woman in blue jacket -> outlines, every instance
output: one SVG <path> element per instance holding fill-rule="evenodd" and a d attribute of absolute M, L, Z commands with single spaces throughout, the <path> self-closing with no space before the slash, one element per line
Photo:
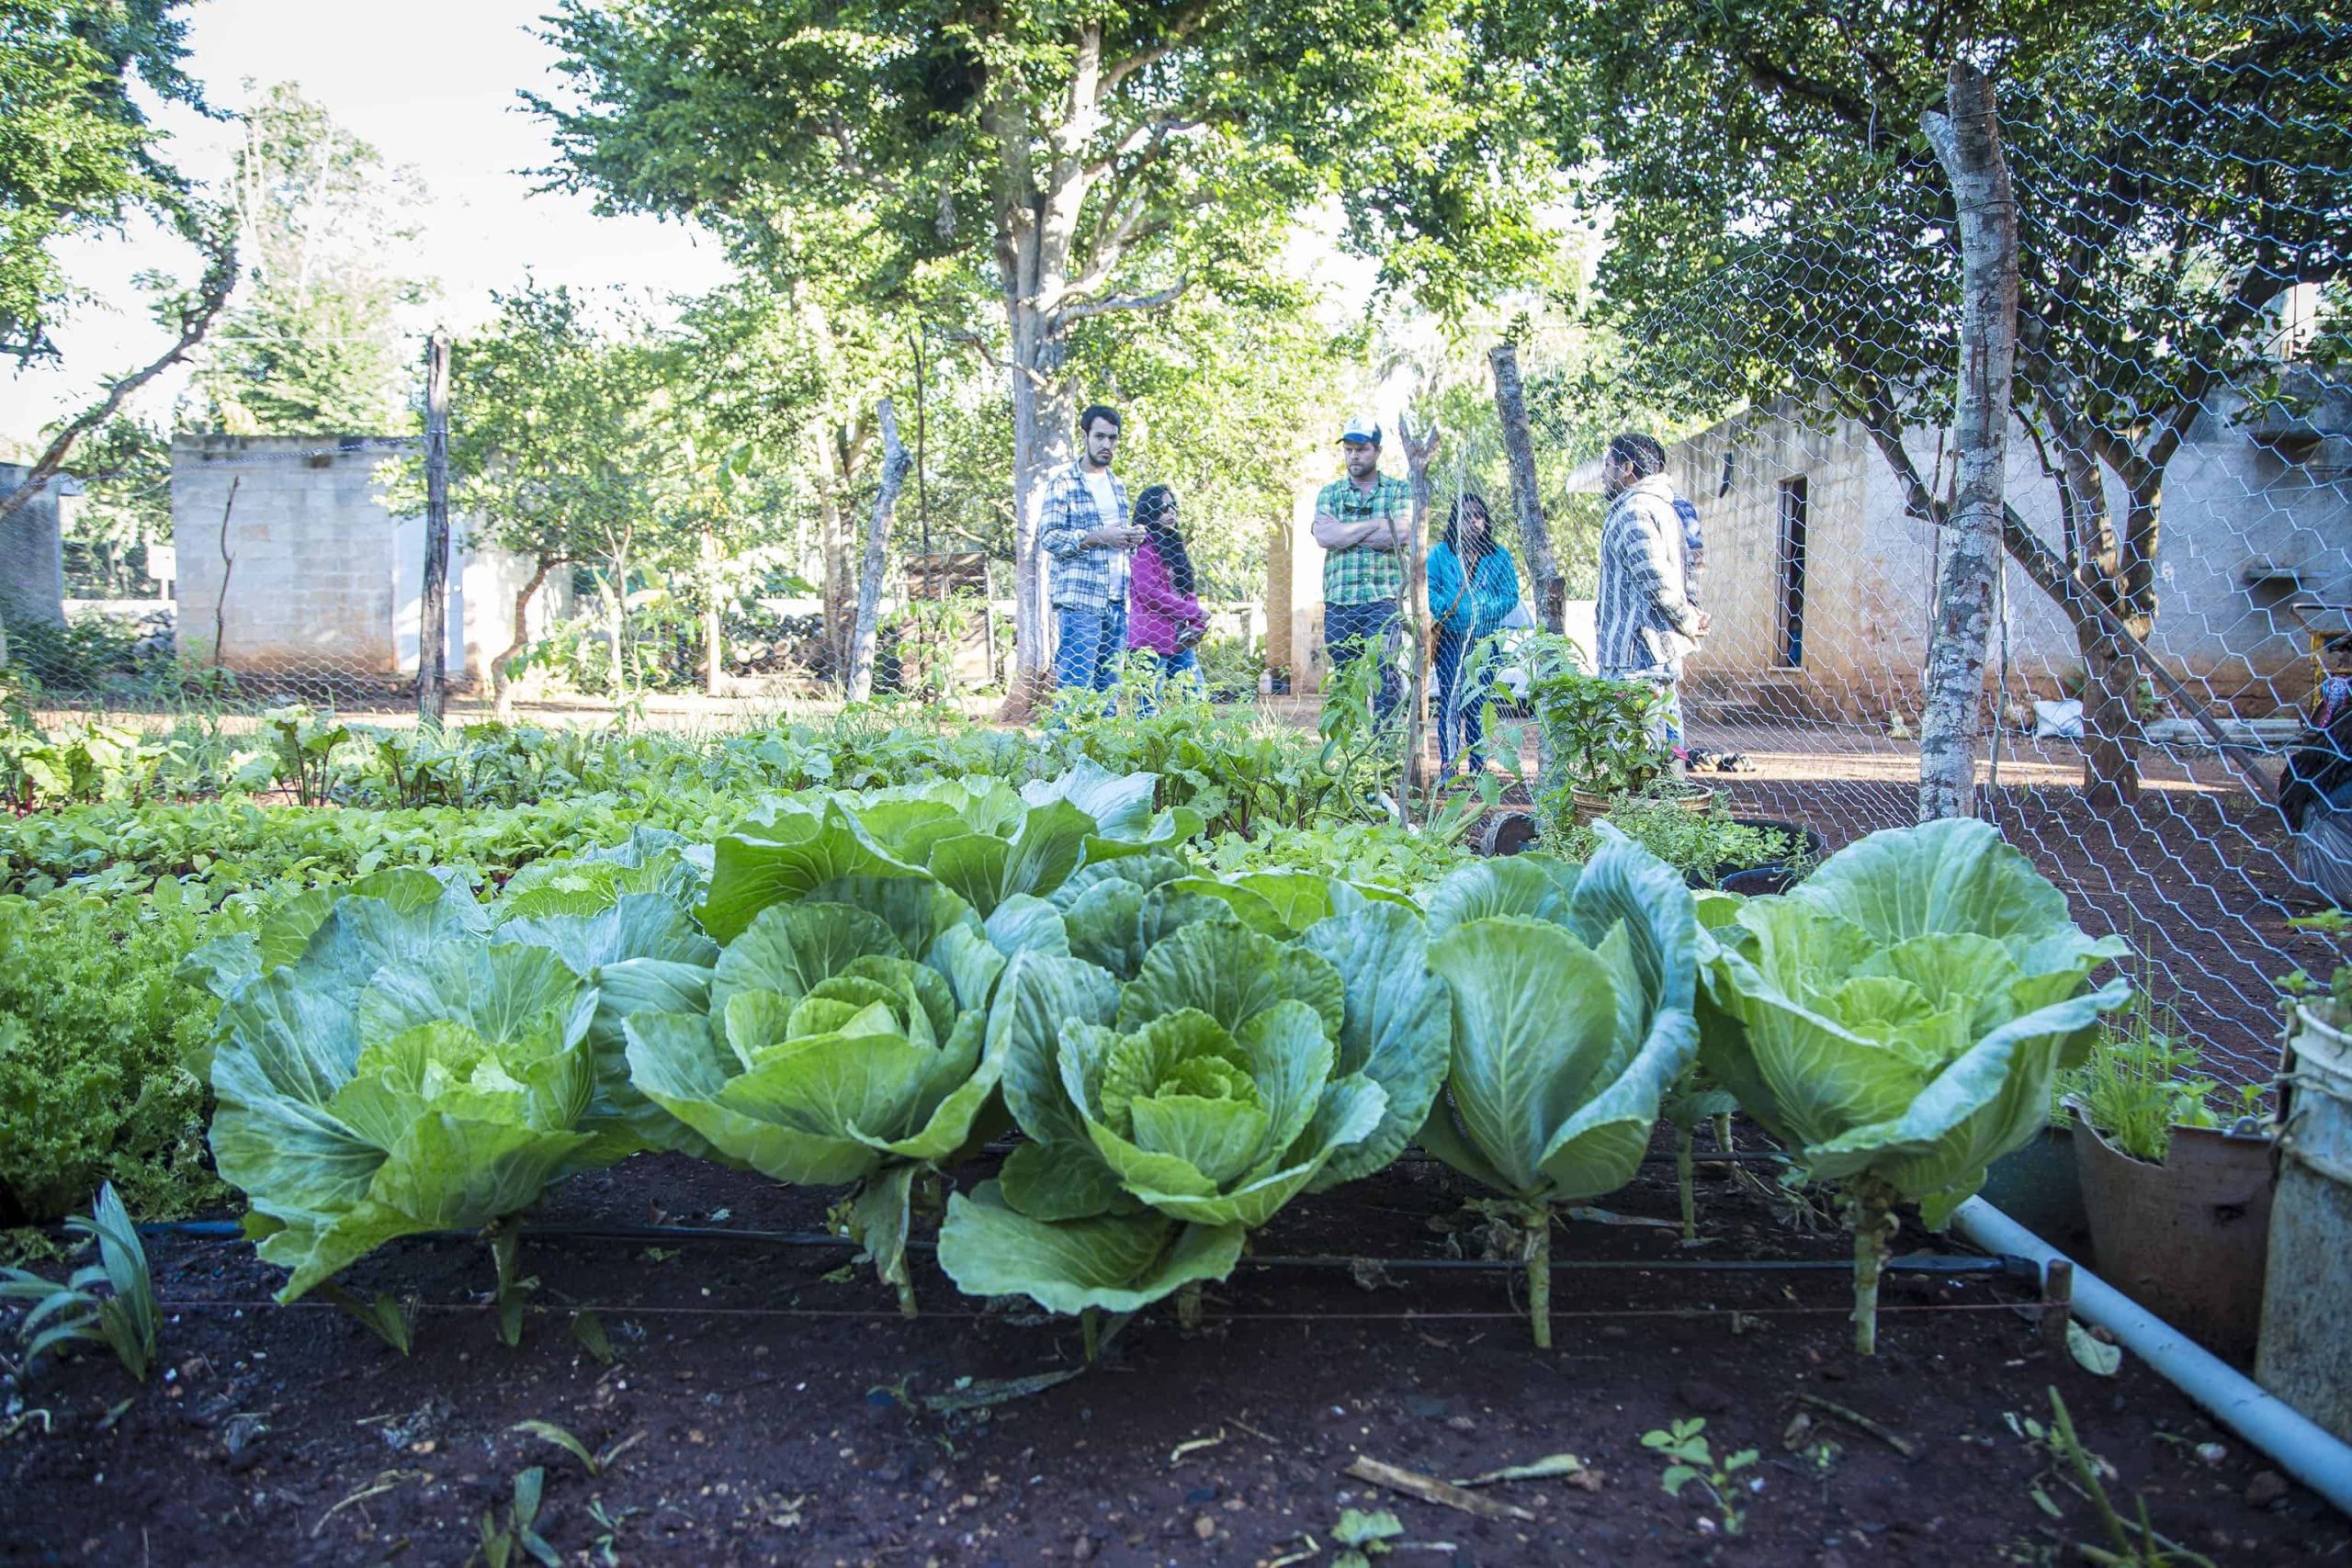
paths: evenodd
<path fill-rule="evenodd" d="M 1433 651 L 1439 694 L 1438 730 L 1442 772 L 1449 775 L 1466 739 L 1469 767 L 1473 773 L 1484 771 L 1482 711 L 1496 671 L 1492 650 L 1475 658 L 1478 644 L 1490 637 L 1521 601 L 1515 565 L 1510 552 L 1493 539 L 1487 505 L 1476 492 L 1465 492 L 1454 502 L 1442 542 L 1432 548 L 1426 562 L 1429 603 L 1435 630 Z M 1474 667 L 1464 681 L 1465 661 Z"/>

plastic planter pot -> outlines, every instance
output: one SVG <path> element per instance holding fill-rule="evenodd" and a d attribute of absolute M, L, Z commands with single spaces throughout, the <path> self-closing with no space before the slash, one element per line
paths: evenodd
<path fill-rule="evenodd" d="M 2278 1181 L 2269 1221 L 2267 1269 L 2256 1375 L 2261 1385 L 2339 1438 L 2352 1442 L 2352 1318 L 2345 1309 L 2352 1300 L 2352 1037 L 2312 1004 L 2297 1008 L 2290 1031 L 2279 1100 Z"/>
<path fill-rule="evenodd" d="M 2175 1325 L 2216 1354 L 2244 1365 L 2252 1361 L 2261 1323 L 2263 1278 L 2272 1197 L 2272 1140 L 2176 1125 L 2165 1164 L 2152 1165 L 2114 1149 L 2070 1100 L 2076 1119 L 2074 1140 L 2097 1273 L 2156 1315 Z"/>
<path fill-rule="evenodd" d="M 1802 847 L 1794 857 L 1751 867 L 1737 867 L 1727 863 L 1715 868 L 1712 878 L 1691 877 L 1693 886 L 1713 886 L 1724 891 L 1750 897 L 1784 893 L 1793 886 L 1812 865 L 1818 864 L 1827 852 L 1826 840 L 1818 831 L 1805 824 L 1780 819 L 1733 818 L 1736 826 L 1774 831 L 1797 840 Z"/>

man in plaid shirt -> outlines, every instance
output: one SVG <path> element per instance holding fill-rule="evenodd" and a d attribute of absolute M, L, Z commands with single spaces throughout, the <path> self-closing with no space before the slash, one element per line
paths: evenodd
<path fill-rule="evenodd" d="M 1116 681 L 1126 640 L 1126 604 L 1130 551 L 1144 539 L 1144 530 L 1131 525 L 1127 496 L 1110 468 L 1120 433 L 1120 417 L 1112 408 L 1092 404 L 1080 416 L 1082 457 L 1047 478 L 1038 541 L 1050 558 L 1049 598 L 1057 615 L 1056 684 L 1058 689 L 1105 691 Z"/>
<path fill-rule="evenodd" d="M 1610 679 L 1647 681 L 1658 688 L 1661 739 L 1671 748 L 1683 744 L 1678 687 L 1684 656 L 1709 629 L 1709 616 L 1689 597 L 1682 521 L 1676 512 L 1677 493 L 1664 475 L 1665 455 L 1660 444 L 1646 434 L 1626 434 L 1611 439 L 1602 461 L 1603 491 L 1610 502 L 1600 543 L 1600 593 L 1596 612 L 1595 658 L 1599 674 Z"/>
<path fill-rule="evenodd" d="M 1327 554 L 1324 569 L 1324 639 L 1335 671 L 1366 653 L 1382 661 L 1382 674 L 1374 700 L 1374 719 L 1384 722 L 1401 697 L 1401 681 L 1389 657 L 1388 639 L 1398 625 L 1412 511 L 1409 484 L 1379 472 L 1381 433 L 1378 423 L 1359 417 L 1343 433 L 1348 477 L 1325 487 L 1318 495 L 1311 532 Z"/>

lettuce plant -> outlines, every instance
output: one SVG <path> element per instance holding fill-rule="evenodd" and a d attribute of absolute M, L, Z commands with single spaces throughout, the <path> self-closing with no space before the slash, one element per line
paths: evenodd
<path fill-rule="evenodd" d="M 1429 970 L 1421 918 L 1408 907 L 1370 903 L 1343 884 L 1321 884 L 1317 902 L 1283 885 L 1252 886 L 1238 900 L 1157 856 L 1107 867 L 1068 899 L 1062 916 L 1070 956 L 1032 950 L 1011 960 L 989 1011 L 991 1050 L 1002 1048 L 1005 1100 L 1029 1139 L 1008 1157 L 999 1180 L 951 1200 L 939 1247 L 942 1266 L 969 1295 L 1023 1294 L 1059 1313 L 1131 1312 L 1176 1290 L 1227 1275 L 1248 1235 L 1298 1193 L 1368 1174 L 1393 1160 L 1419 1122 L 1445 1066 L 1448 1031 L 1444 987 Z M 1332 909 L 1294 935 L 1282 912 L 1306 919 L 1317 908 Z M 1284 935 L 1245 925 L 1245 911 Z"/>
<path fill-rule="evenodd" d="M 1450 987 L 1453 1017 L 1452 1070 L 1417 1139 L 1428 1152 L 1495 1191 L 1526 1233 L 1531 1319 L 1535 1344 L 1548 1348 L 1551 1207 L 1604 1194 L 1630 1181 L 1646 1147 L 1664 1097 L 1694 1056 L 1697 928 L 1690 895 L 1670 867 L 1611 831 L 1583 868 L 1531 854 L 1463 869 L 1431 892 L 1430 964 Z"/>
<path fill-rule="evenodd" d="M 2044 1124 L 2053 1073 L 2085 1058 L 2102 1012 L 2124 1004 L 2130 988 L 2121 979 L 2093 990 L 2091 972 L 2127 951 L 2120 937 L 2090 938 L 2072 921 L 2065 898 L 1986 823 L 1954 819 L 1874 833 L 1839 852 L 1790 895 L 1748 900 L 1707 941 L 1702 1060 L 1709 1073 L 1787 1147 L 1807 1176 L 1842 1188 L 1855 1229 L 1856 1349 L 1874 1351 L 1877 1286 L 1897 1201 L 1917 1201 L 1933 1229 L 1982 1184 L 1989 1164 L 2029 1140 Z"/>

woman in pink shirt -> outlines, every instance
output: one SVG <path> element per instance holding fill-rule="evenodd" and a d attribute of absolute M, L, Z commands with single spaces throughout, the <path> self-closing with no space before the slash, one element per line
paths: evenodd
<path fill-rule="evenodd" d="M 1146 488 L 1135 502 L 1134 520 L 1145 532 L 1145 540 L 1133 551 L 1128 595 L 1128 649 L 1148 649 L 1158 656 L 1160 676 L 1188 673 L 1196 691 L 1205 695 L 1205 685 L 1194 649 L 1206 630 L 1206 617 L 1196 598 L 1194 570 L 1179 526 L 1176 494 L 1165 485 Z"/>

